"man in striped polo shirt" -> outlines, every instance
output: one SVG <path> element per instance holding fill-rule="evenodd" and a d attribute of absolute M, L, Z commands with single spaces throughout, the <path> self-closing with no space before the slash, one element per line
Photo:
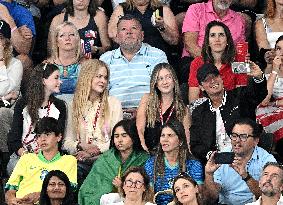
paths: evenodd
<path fill-rule="evenodd" d="M 114 50 L 107 52 L 100 57 L 100 60 L 104 61 L 110 68 L 110 76 L 109 91 L 110 95 L 117 97 L 121 102 L 125 113 L 124 117 L 131 117 L 135 116 L 135 111 L 139 104 L 140 100 L 144 93 L 148 93 L 150 88 L 150 79 L 153 68 L 159 63 L 163 62 L 167 62 L 166 54 L 160 50 L 142 42 L 144 35 L 140 21 L 131 15 L 125 15 L 118 20 L 117 27 L 117 33 L 116 40 L 120 47 Z"/>

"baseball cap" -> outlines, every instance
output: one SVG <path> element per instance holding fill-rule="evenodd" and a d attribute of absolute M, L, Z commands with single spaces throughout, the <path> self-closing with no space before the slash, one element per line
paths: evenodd
<path fill-rule="evenodd" d="M 10 39 L 11 37 L 11 29 L 8 23 L 7 24 L 4 20 L 0 20 L 0 34 L 1 34 L 6 38 Z"/>
<path fill-rule="evenodd" d="M 207 63 L 205 64 L 204 64 L 198 69 L 197 74 L 197 79 L 199 84 L 201 85 L 201 83 L 205 80 L 207 76 L 211 74 L 216 76 L 220 75 L 219 71 L 215 65 L 214 64 Z"/>

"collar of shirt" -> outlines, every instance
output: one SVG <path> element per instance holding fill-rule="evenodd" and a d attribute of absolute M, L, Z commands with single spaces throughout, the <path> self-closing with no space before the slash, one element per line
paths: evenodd
<path fill-rule="evenodd" d="M 206 9 L 208 13 L 211 13 L 216 14 L 214 15 L 218 18 L 215 20 L 223 22 L 227 20 L 227 19 L 234 18 L 235 14 L 234 11 L 233 11 L 230 9 L 228 9 L 228 11 L 226 15 L 221 19 L 219 18 L 217 13 L 214 11 L 213 4 L 212 0 L 210 2 L 209 0 L 206 4 Z"/>
<path fill-rule="evenodd" d="M 262 197 L 260 196 L 258 200 L 255 202 L 251 204 L 257 205 L 261 205 L 261 203 Z M 282 205 L 283 203 L 283 197 L 281 194 L 279 201 L 278 200 L 277 205 Z"/>
<path fill-rule="evenodd" d="M 51 160 L 47 160 L 44 156 L 42 152 L 43 151 L 39 151 L 38 156 L 39 159 L 44 162 L 48 164 L 56 161 L 60 159 L 61 157 L 61 155 L 59 151 Z"/>
<path fill-rule="evenodd" d="M 225 90 L 224 93 L 221 105 L 217 108 L 215 108 L 213 107 L 210 99 L 208 99 L 209 101 L 208 100 L 210 108 L 211 112 L 215 112 L 221 107 L 226 104 L 226 100 L 227 94 Z"/>

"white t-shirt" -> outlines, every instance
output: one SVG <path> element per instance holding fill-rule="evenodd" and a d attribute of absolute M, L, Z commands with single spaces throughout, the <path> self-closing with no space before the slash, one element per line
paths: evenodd
<path fill-rule="evenodd" d="M 232 149 L 231 140 L 226 132 L 222 117 L 219 108 L 217 108 L 216 111 L 216 138 L 217 146 L 220 152 L 228 152 Z"/>
<path fill-rule="evenodd" d="M 110 194 L 106 194 L 102 195 L 101 199 L 100 200 L 100 205 L 124 205 L 124 201 L 123 201 L 124 199 L 117 193 L 108 193 Z M 156 204 L 148 202 L 147 201 L 145 205 L 156 205 Z"/>

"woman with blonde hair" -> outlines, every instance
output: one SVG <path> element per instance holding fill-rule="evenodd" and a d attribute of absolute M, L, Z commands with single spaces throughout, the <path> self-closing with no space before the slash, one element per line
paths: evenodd
<path fill-rule="evenodd" d="M 108 95 L 108 90 L 109 76 L 110 74 L 108 66 L 103 62 L 99 60 L 89 60 L 83 61 L 72 105 L 69 109 L 69 113 L 66 137 L 64 144 L 64 148 L 71 154 L 76 155 L 79 167 L 78 180 L 85 178 L 90 169 L 92 164 L 97 158 L 101 154 L 109 149 L 111 132 L 115 124 L 122 119 L 122 107 L 120 101 L 114 97 Z"/>
<path fill-rule="evenodd" d="M 139 136 L 143 147 L 146 151 L 153 151 L 157 147 L 159 140 L 158 136 L 162 125 L 174 119 L 180 120 L 185 128 L 187 140 L 189 144 L 189 133 L 190 121 L 189 112 L 182 100 L 180 94 L 180 90 L 176 74 L 171 65 L 167 63 L 161 63 L 156 65 L 152 73 L 150 84 L 150 93 L 143 96 L 139 106 L 137 112 L 136 122 Z"/>
<path fill-rule="evenodd" d="M 81 59 L 81 55 L 80 38 L 77 29 L 72 22 L 64 22 L 57 26 L 52 33 L 51 40 L 51 45 L 52 49 L 51 56 L 47 61 L 59 66 L 60 78 L 62 82 L 60 89 L 60 93 L 56 96 L 66 101 L 67 103 L 71 101 L 75 91 L 78 75 L 79 75 Z"/>

